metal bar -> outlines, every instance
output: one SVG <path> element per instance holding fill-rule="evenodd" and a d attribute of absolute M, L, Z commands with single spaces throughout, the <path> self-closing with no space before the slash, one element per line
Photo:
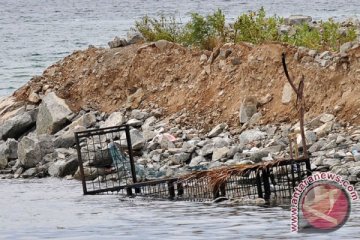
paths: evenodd
<path fill-rule="evenodd" d="M 264 186 L 264 193 L 265 191 L 264 198 L 265 200 L 269 200 L 270 198 L 271 191 L 270 187 L 269 178 L 268 170 L 267 168 L 262 170 L 262 175 Z"/>
<path fill-rule="evenodd" d="M 75 137 L 77 149 L 78 159 L 78 163 L 79 165 L 81 178 L 83 190 L 83 194 L 87 195 L 87 190 L 86 185 L 84 171 L 82 158 L 81 153 L 81 149 L 79 141 L 79 138 L 77 132 L 75 132 Z"/>
<path fill-rule="evenodd" d="M 127 143 L 128 147 L 129 155 L 131 170 L 132 177 L 133 183 L 136 183 L 137 181 L 136 177 L 136 173 L 134 161 L 133 156 L 132 147 L 130 135 L 130 129 L 129 125 L 126 125 L 126 131 L 125 129 Z"/>

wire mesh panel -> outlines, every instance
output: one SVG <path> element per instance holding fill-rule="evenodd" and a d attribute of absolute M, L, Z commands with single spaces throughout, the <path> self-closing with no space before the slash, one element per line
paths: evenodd
<path fill-rule="evenodd" d="M 90 194 L 104 192 L 111 190 L 120 189 L 123 187 L 136 182 L 136 177 L 134 164 L 132 155 L 131 142 L 129 131 L 129 126 L 125 125 L 124 126 L 120 126 L 77 132 L 75 134 L 77 145 L 78 156 L 84 194 Z"/>
<path fill-rule="evenodd" d="M 129 130 L 129 125 L 92 130 L 75 133 L 84 194 L 109 193 L 115 193 L 152 198 L 194 201 L 209 201 L 219 197 L 234 198 L 262 198 L 266 200 L 284 198 L 290 198 L 294 189 L 306 176 L 311 175 L 309 159 L 287 160 L 280 160 L 252 165 L 232 166 L 211 170 L 194 172 L 185 176 L 140 182 L 136 181 L 136 167 L 133 160 Z"/>

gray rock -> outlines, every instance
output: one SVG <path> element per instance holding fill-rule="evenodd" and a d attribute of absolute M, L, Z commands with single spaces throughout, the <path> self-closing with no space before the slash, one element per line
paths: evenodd
<path fill-rule="evenodd" d="M 290 82 L 289 84 L 288 82 L 284 84 L 282 95 L 282 102 L 283 104 L 287 104 L 291 102 L 292 97 L 293 93 L 293 90 L 290 84 Z"/>
<path fill-rule="evenodd" d="M 245 97 L 240 107 L 239 117 L 240 121 L 240 123 L 244 123 L 248 122 L 253 115 L 257 112 L 257 105 L 258 103 L 255 97 Z"/>
<path fill-rule="evenodd" d="M 18 155 L 17 157 L 18 142 L 14 139 L 7 139 L 7 141 L 3 143 L 0 144 L 0 169 L 5 168 L 10 160 L 17 159 Z"/>
<path fill-rule="evenodd" d="M 213 161 L 215 162 L 211 162 L 209 166 L 209 169 L 212 169 L 217 168 L 223 165 L 218 161 Z"/>
<path fill-rule="evenodd" d="M 330 114 L 325 114 L 327 113 L 323 114 L 322 114 L 319 120 L 323 123 L 326 123 L 331 121 L 335 118 L 334 115 Z"/>
<path fill-rule="evenodd" d="M 154 131 L 148 130 L 144 130 L 143 132 L 143 136 L 147 142 L 151 140 L 157 135 Z"/>
<path fill-rule="evenodd" d="M 54 143 L 54 147 L 57 148 L 64 148 L 62 147 L 68 148 L 74 146 L 76 142 L 74 133 L 78 131 L 82 131 L 86 130 L 86 128 L 82 126 L 78 126 L 73 129 L 63 132 L 62 134 L 55 138 Z"/>
<path fill-rule="evenodd" d="M 120 38 L 116 36 L 113 40 L 108 42 L 109 47 L 112 48 L 124 47 L 124 46 L 128 45 L 127 41 L 125 39 L 121 38 Z"/>
<path fill-rule="evenodd" d="M 327 122 L 322 125 L 314 130 L 314 131 L 320 139 L 321 136 L 322 137 L 326 136 L 332 129 L 333 125 L 333 122 L 331 121 L 329 122 Z"/>
<path fill-rule="evenodd" d="M 3 143 L 1 144 L 0 145 L 0 169 L 4 169 L 8 164 L 9 149 L 8 148 L 6 144 L 7 143 Z"/>
<path fill-rule="evenodd" d="M 18 149 L 18 154 L 19 160 L 22 166 L 26 168 L 30 168 L 36 166 L 36 164 L 40 162 L 41 160 L 41 151 L 40 146 L 38 143 L 38 139 L 36 138 L 31 138 L 26 136 L 19 142 Z"/>
<path fill-rule="evenodd" d="M 54 151 L 53 142 L 50 136 L 44 135 L 40 135 L 38 136 L 26 136 L 22 138 L 18 145 L 18 152 L 17 150 L 18 157 L 20 164 L 26 168 L 31 168 L 36 166 L 42 159 L 45 155 Z"/>
<path fill-rule="evenodd" d="M 229 150 L 226 157 L 229 158 L 233 158 L 236 153 L 241 153 L 242 151 L 242 147 L 240 146 L 232 146 Z"/>
<path fill-rule="evenodd" d="M 134 150 L 138 150 L 142 149 L 145 145 L 146 141 L 144 137 L 140 131 L 136 129 L 131 129 L 130 132 L 130 136 L 132 145 L 132 149 Z"/>
<path fill-rule="evenodd" d="M 141 120 L 135 119 L 130 119 L 126 124 L 133 127 L 140 127 L 143 123 Z"/>
<path fill-rule="evenodd" d="M 351 174 L 349 175 L 353 175 L 359 177 L 360 177 L 360 166 L 356 166 L 348 168 L 349 173 Z"/>
<path fill-rule="evenodd" d="M 35 117 L 36 113 L 33 109 L 33 111 L 25 112 L 19 115 L 17 115 L 5 121 L 0 127 L 0 139 L 6 140 L 8 138 L 13 138 L 17 139 L 22 135 L 29 130 L 34 126 L 35 126 Z"/>
<path fill-rule="evenodd" d="M 150 116 L 152 117 L 147 118 L 142 126 L 142 129 L 143 131 L 148 130 L 153 130 L 153 126 L 154 126 L 157 120 L 158 119 L 154 116 Z"/>
<path fill-rule="evenodd" d="M 38 170 L 35 168 L 32 168 L 28 169 L 23 173 L 20 175 L 24 178 L 28 178 L 33 177 L 38 173 Z"/>
<path fill-rule="evenodd" d="M 223 123 L 220 124 L 215 127 L 208 133 L 208 137 L 210 137 L 210 138 L 218 136 L 219 134 L 223 132 L 223 130 L 227 128 L 227 124 Z"/>
<path fill-rule="evenodd" d="M 262 158 L 267 157 L 269 153 L 270 152 L 266 151 L 260 150 L 261 151 L 257 151 L 253 153 L 251 153 L 250 158 L 250 160 L 254 162 L 255 163 L 261 162 L 262 160 Z"/>
<path fill-rule="evenodd" d="M 332 167 L 336 165 L 340 165 L 341 161 L 338 159 L 328 158 L 326 158 L 322 160 L 322 165 L 328 167 Z"/>
<path fill-rule="evenodd" d="M 76 171 L 78 167 L 78 161 L 76 157 L 68 160 L 59 160 L 51 164 L 48 170 L 48 173 L 53 177 L 64 177 L 68 175 L 73 175 Z"/>
<path fill-rule="evenodd" d="M 310 23 L 312 21 L 312 17 L 311 16 L 297 15 L 293 15 L 289 16 L 289 17 L 285 19 L 285 22 L 290 25 L 299 25 L 305 23 Z"/>
<path fill-rule="evenodd" d="M 148 118 L 149 114 L 146 112 L 136 109 L 135 109 L 131 111 L 131 117 L 138 120 L 143 120 Z"/>
<path fill-rule="evenodd" d="M 84 176 L 86 181 L 88 181 L 96 179 L 97 177 L 105 174 L 105 168 L 100 168 L 88 167 L 84 167 Z M 80 172 L 80 168 L 78 168 L 74 175 L 74 179 L 81 180 L 82 180 Z"/>
<path fill-rule="evenodd" d="M 189 166 L 192 167 L 196 166 L 203 162 L 207 162 L 207 160 L 202 156 L 198 156 L 194 158 L 192 158 L 190 163 Z"/>
<path fill-rule="evenodd" d="M 101 128 L 111 127 L 115 126 L 119 126 L 125 123 L 126 121 L 124 114 L 121 112 L 113 112 L 106 120 L 103 124 L 100 125 Z"/>
<path fill-rule="evenodd" d="M 214 142 L 214 147 L 216 148 L 220 148 L 229 146 L 231 144 L 231 140 L 227 138 L 216 137 L 212 139 L 213 144 Z"/>
<path fill-rule="evenodd" d="M 326 145 L 326 142 L 323 140 L 321 140 L 317 142 L 312 145 L 308 150 L 308 152 L 313 153 L 318 151 Z"/>
<path fill-rule="evenodd" d="M 204 145 L 200 151 L 199 152 L 200 155 L 203 156 L 207 156 L 212 154 L 214 150 L 214 148 L 215 148 L 213 143 L 208 144 Z"/>
<path fill-rule="evenodd" d="M 144 37 L 139 33 L 133 33 L 135 34 L 128 35 L 128 39 L 127 42 L 130 46 L 130 44 L 134 44 L 141 43 L 145 41 Z"/>
<path fill-rule="evenodd" d="M 36 130 L 38 135 L 43 134 L 53 134 L 61 129 L 70 122 L 70 119 L 73 114 L 69 107 L 65 102 L 65 100 L 60 98 L 53 92 L 46 95 L 43 99 L 39 107 L 39 111 L 37 117 L 36 126 Z"/>
<path fill-rule="evenodd" d="M 340 46 L 340 53 L 345 53 L 352 48 L 353 44 L 353 42 L 347 42 L 343 44 Z"/>
<path fill-rule="evenodd" d="M 171 46 L 171 43 L 169 41 L 165 40 L 159 40 L 154 43 L 156 48 L 157 48 L 161 51 L 165 50 L 170 44 Z"/>
<path fill-rule="evenodd" d="M 162 135 L 159 143 L 162 149 L 176 148 L 174 147 L 176 147 L 173 142 L 169 140 L 169 139 L 166 135 Z"/>
<path fill-rule="evenodd" d="M 239 137 L 240 143 L 241 144 L 246 144 L 254 141 L 263 139 L 265 138 L 267 134 L 264 132 L 257 130 L 249 130 L 242 132 Z"/>
<path fill-rule="evenodd" d="M 215 148 L 213 151 L 212 157 L 212 161 L 216 161 L 221 159 L 225 157 L 228 153 L 229 152 L 229 148 L 227 147 L 224 147 L 220 148 Z"/>
<path fill-rule="evenodd" d="M 171 165 L 181 165 L 188 161 L 190 157 L 190 154 L 188 153 L 178 153 L 169 157 L 169 162 L 170 160 Z"/>

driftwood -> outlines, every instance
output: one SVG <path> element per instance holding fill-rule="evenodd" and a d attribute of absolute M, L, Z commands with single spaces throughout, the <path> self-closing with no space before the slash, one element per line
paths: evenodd
<path fill-rule="evenodd" d="M 298 87 L 296 87 L 293 81 L 290 77 L 287 69 L 286 60 L 286 54 L 282 52 L 282 63 L 286 77 L 292 88 L 296 94 L 297 95 L 296 106 L 298 110 L 299 119 L 300 123 L 300 132 L 302 140 L 303 152 L 304 159 L 305 158 L 309 157 L 308 156 L 304 126 L 304 122 L 305 104 L 303 96 L 304 86 L 304 77 L 302 74 L 300 80 Z"/>

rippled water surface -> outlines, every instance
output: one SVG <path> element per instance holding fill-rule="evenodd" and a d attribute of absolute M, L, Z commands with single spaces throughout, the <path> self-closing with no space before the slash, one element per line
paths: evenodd
<path fill-rule="evenodd" d="M 199 0 L 113 0 L 105 1 L 91 0 L 0 0 L 0 96 L 8 95 L 25 83 L 34 75 L 39 75 L 48 66 L 75 50 L 85 48 L 90 44 L 98 46 L 106 46 L 108 41 L 112 39 L 115 35 L 124 36 L 133 24 L 135 20 L 146 14 L 154 16 L 160 14 L 174 14 L 185 22 L 191 12 L 209 13 L 220 7 L 225 12 L 229 20 L 248 10 L 256 10 L 263 6 L 269 14 L 275 14 L 287 17 L 291 14 L 303 14 L 310 15 L 317 19 L 324 19 L 330 17 L 338 19 L 344 19 L 352 16 L 360 17 L 360 0 L 341 1 L 337 0 L 319 0 L 309 1 L 287 0 L 278 0 L 274 1 L 264 0 L 241 1 L 237 0 L 219 0 L 215 1 Z"/>
<path fill-rule="evenodd" d="M 282 239 L 354 239 L 359 236 L 360 229 L 359 202 L 353 205 L 353 210 L 349 220 L 344 227 L 335 232 L 326 235 L 318 234 L 306 235 L 290 233 L 290 211 L 284 208 L 276 207 L 269 208 L 252 206 L 232 206 L 217 204 L 211 204 L 184 202 L 131 200 L 115 195 L 83 196 L 81 187 L 79 182 L 47 178 L 38 180 L 0 180 L 0 239 L 42 239 L 46 238 L 79 239 L 267 239 L 271 238 Z"/>

